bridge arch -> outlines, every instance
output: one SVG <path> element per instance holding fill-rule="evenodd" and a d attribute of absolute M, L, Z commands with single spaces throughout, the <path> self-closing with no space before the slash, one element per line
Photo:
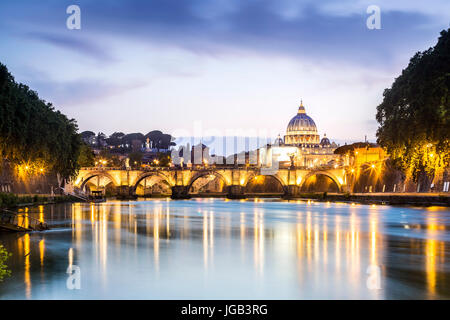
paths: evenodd
<path fill-rule="evenodd" d="M 174 184 L 172 183 L 171 182 L 169 177 L 163 173 L 159 171 L 155 171 L 157 172 L 147 172 L 143 173 L 137 177 L 135 183 L 131 186 L 132 188 L 132 193 L 135 194 L 140 182 L 147 178 L 152 177 L 158 177 L 160 178 L 162 182 L 166 183 L 169 187 L 173 187 Z"/>
<path fill-rule="evenodd" d="M 230 185 L 227 183 L 227 179 L 220 173 L 216 171 L 212 170 L 207 170 L 209 171 L 202 171 L 197 173 L 193 176 L 191 178 L 189 182 L 186 187 L 186 191 L 188 194 L 190 190 L 195 181 L 199 180 L 198 179 L 203 177 L 212 175 L 222 180 L 224 188 L 228 187 Z"/>
<path fill-rule="evenodd" d="M 337 187 L 339 193 L 342 189 L 342 185 L 337 177 L 333 174 L 327 171 L 313 171 L 304 176 L 304 178 L 303 178 L 300 186 L 300 190 L 303 190 L 308 179 L 314 176 L 316 176 L 320 175 L 325 176 L 331 179 Z"/>
<path fill-rule="evenodd" d="M 93 178 L 96 177 L 105 177 L 109 179 L 115 188 L 116 187 L 118 186 L 117 182 L 111 175 L 106 172 L 100 171 L 96 171 L 98 172 L 91 172 L 85 175 L 82 179 L 80 183 L 80 188 L 82 191 L 85 187 L 87 182 Z"/>
<path fill-rule="evenodd" d="M 286 184 L 283 181 L 278 175 L 266 175 L 254 173 L 251 173 L 247 178 L 244 184 L 243 185 L 247 193 L 249 190 L 250 186 L 253 182 L 254 180 L 259 178 L 260 177 L 273 179 L 276 181 L 277 181 L 281 188 L 283 193 L 286 192 L 287 188 Z"/>

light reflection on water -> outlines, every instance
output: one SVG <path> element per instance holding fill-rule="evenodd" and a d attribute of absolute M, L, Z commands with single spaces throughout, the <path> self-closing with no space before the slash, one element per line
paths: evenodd
<path fill-rule="evenodd" d="M 204 298 L 305 299 L 335 299 L 450 298 L 450 212 L 445 207 L 412 208 L 304 201 L 280 201 L 259 199 L 244 201 L 233 201 L 218 199 L 198 199 L 181 201 L 159 200 L 125 202 L 111 201 L 106 203 L 41 206 L 24 210 L 28 215 L 48 223 L 53 229 L 41 233 L 0 235 L 0 241 L 13 255 L 8 263 L 13 275 L 0 284 L 0 298 L 37 299 L 99 299 L 103 298 L 166 299 Z M 81 267 L 81 290 L 66 289 L 67 267 L 72 264 Z M 378 266 L 381 271 L 381 289 L 372 290 L 367 287 L 369 266 Z"/>

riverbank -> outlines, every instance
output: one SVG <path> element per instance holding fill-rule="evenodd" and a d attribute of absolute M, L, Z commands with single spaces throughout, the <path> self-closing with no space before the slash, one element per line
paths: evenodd
<path fill-rule="evenodd" d="M 373 204 L 396 205 L 427 206 L 441 206 L 450 207 L 450 194 L 420 193 L 352 193 L 354 194 L 346 193 L 324 193 L 308 193 L 300 194 L 294 197 L 285 197 L 285 199 L 312 199 L 320 201 L 341 202 L 355 202 L 363 204 Z"/>
<path fill-rule="evenodd" d="M 70 202 L 75 202 L 80 201 L 73 196 L 67 195 L 37 195 L 39 194 L 31 195 L 26 194 L 20 195 L 8 193 L 0 193 L 0 208 L 2 209 L 22 207 L 29 206 L 43 205 L 59 203 Z"/>
<path fill-rule="evenodd" d="M 404 205 L 436 206 L 443 206 L 450 207 L 450 195 L 446 194 L 435 194 L 429 193 L 425 194 L 415 193 L 406 193 L 402 194 L 394 193 L 358 193 L 356 194 L 327 194 L 324 199 L 328 201 L 346 201 L 370 204 Z"/>

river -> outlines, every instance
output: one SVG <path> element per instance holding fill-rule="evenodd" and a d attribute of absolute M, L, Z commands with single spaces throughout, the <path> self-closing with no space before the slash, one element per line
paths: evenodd
<path fill-rule="evenodd" d="M 0 234 L 0 242 L 12 255 L 7 264 L 12 275 L 0 282 L 0 299 L 410 299 L 435 299 L 450 298 L 450 212 L 448 208 L 438 207 L 419 208 L 306 201 L 287 201 L 268 199 L 234 200 L 205 198 L 179 201 L 160 199 L 129 201 L 110 201 L 99 204 L 76 203 L 43 206 L 26 209 L 29 215 L 48 223 L 52 230 L 25 234 Z"/>

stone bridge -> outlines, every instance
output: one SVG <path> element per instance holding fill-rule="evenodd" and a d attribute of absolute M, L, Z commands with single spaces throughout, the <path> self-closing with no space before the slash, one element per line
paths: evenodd
<path fill-rule="evenodd" d="M 198 166 L 190 168 L 174 168 L 162 167 L 148 168 L 137 170 L 130 170 L 114 168 L 103 168 L 99 167 L 91 168 L 82 168 L 74 180 L 73 185 L 78 188 L 83 190 L 87 182 L 96 177 L 101 178 L 107 178 L 113 185 L 121 196 L 135 196 L 138 185 L 145 179 L 150 177 L 154 177 L 170 186 L 172 193 L 172 198 L 177 199 L 189 198 L 189 191 L 194 182 L 199 178 L 212 175 L 219 178 L 223 181 L 224 189 L 229 198 L 245 198 L 245 189 L 250 180 L 260 176 L 269 176 L 274 178 L 279 182 L 286 197 L 294 197 L 299 194 L 303 186 L 308 179 L 313 176 L 322 175 L 329 177 L 336 185 L 339 192 L 343 192 L 347 191 L 347 177 L 349 174 L 348 169 L 344 167 L 316 168 L 299 168 L 295 167 L 283 168 L 273 170 L 264 167 L 212 166 Z"/>

